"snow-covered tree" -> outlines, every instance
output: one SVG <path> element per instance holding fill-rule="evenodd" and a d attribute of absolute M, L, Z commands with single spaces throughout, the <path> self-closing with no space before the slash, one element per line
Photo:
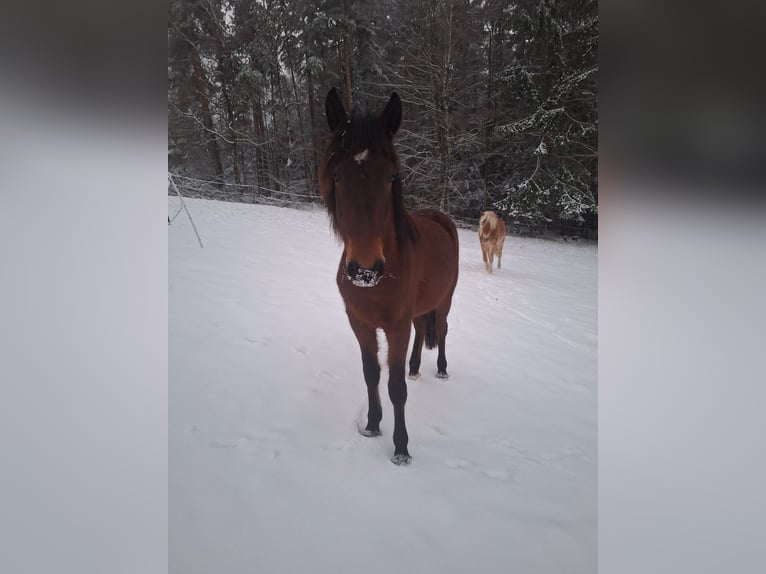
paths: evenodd
<path fill-rule="evenodd" d="M 171 0 L 169 24 L 169 164 L 172 171 L 222 183 L 228 198 L 241 201 L 286 192 L 309 202 L 316 197 L 316 171 L 325 140 L 324 96 L 334 86 L 358 105 L 378 106 L 396 90 L 404 102 L 403 124 L 397 138 L 408 205 L 441 208 L 459 219 L 476 220 L 481 209 L 495 209 L 506 216 L 534 225 L 573 227 L 594 233 L 597 227 L 598 33 L 597 3 L 592 0 L 426 0 L 422 2 L 374 0 Z"/>

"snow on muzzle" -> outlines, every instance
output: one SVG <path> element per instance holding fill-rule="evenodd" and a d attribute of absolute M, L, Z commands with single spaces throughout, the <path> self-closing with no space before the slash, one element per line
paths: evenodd
<path fill-rule="evenodd" d="M 363 268 L 354 260 L 348 263 L 347 268 L 347 277 L 356 287 L 373 287 L 379 282 L 383 275 L 384 271 L 384 263 L 381 259 L 377 259 L 371 268 Z"/>

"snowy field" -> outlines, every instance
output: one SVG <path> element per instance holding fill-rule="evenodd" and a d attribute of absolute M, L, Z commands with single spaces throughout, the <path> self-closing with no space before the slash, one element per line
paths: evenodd
<path fill-rule="evenodd" d="M 186 200 L 205 245 L 201 250 L 187 218 L 182 213 L 169 229 L 169 476 L 170 572 L 177 574 L 307 573 L 475 573 L 592 573 L 596 571 L 597 247 L 510 236 L 505 241 L 503 268 L 490 276 L 484 269 L 476 232 L 460 230 L 460 275 L 450 315 L 446 350 L 450 379 L 436 379 L 436 352 L 424 349 L 420 381 L 408 381 L 407 423 L 412 464 L 404 468 L 391 464 L 393 411 L 386 392 L 387 370 L 381 362 L 382 438 L 364 438 L 356 430 L 365 420 L 367 400 L 358 345 L 348 324 L 334 276 L 342 247 L 331 234 L 326 213 L 201 200 Z M 174 214 L 178 199 L 169 198 L 170 215 Z"/>

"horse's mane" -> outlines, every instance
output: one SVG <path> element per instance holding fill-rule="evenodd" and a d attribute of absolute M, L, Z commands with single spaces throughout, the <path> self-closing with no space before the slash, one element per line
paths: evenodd
<path fill-rule="evenodd" d="M 322 193 L 334 233 L 339 237 L 339 232 L 335 204 L 334 187 L 328 173 L 336 158 L 344 153 L 355 155 L 367 150 L 371 153 L 379 152 L 387 159 L 395 163 L 397 171 L 396 177 L 392 185 L 392 212 L 397 244 L 400 250 L 408 244 L 414 244 L 419 240 L 419 234 L 404 205 L 399 160 L 393 145 L 392 138 L 385 134 L 377 116 L 364 108 L 354 105 L 347 123 L 340 126 L 332 134 L 327 156 L 324 162 L 322 177 L 325 181 L 324 185 L 329 185 L 333 187 Z"/>

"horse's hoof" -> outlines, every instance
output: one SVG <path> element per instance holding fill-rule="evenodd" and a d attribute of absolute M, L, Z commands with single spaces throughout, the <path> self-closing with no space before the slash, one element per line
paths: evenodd
<path fill-rule="evenodd" d="M 413 380 L 418 380 L 420 377 L 421 376 L 419 372 L 414 374 L 410 373 L 408 376 L 408 379 Z"/>
<path fill-rule="evenodd" d="M 436 375 L 437 378 L 442 379 L 448 379 L 449 377 L 448 373 L 445 371 L 438 371 Z"/>
<path fill-rule="evenodd" d="M 410 464 L 411 460 L 411 456 L 407 454 L 396 454 L 391 460 L 391 462 L 398 466 L 405 466 Z"/>
<path fill-rule="evenodd" d="M 359 431 L 362 436 L 369 437 L 374 437 L 379 436 L 382 434 L 380 430 L 376 430 L 362 429 Z"/>

